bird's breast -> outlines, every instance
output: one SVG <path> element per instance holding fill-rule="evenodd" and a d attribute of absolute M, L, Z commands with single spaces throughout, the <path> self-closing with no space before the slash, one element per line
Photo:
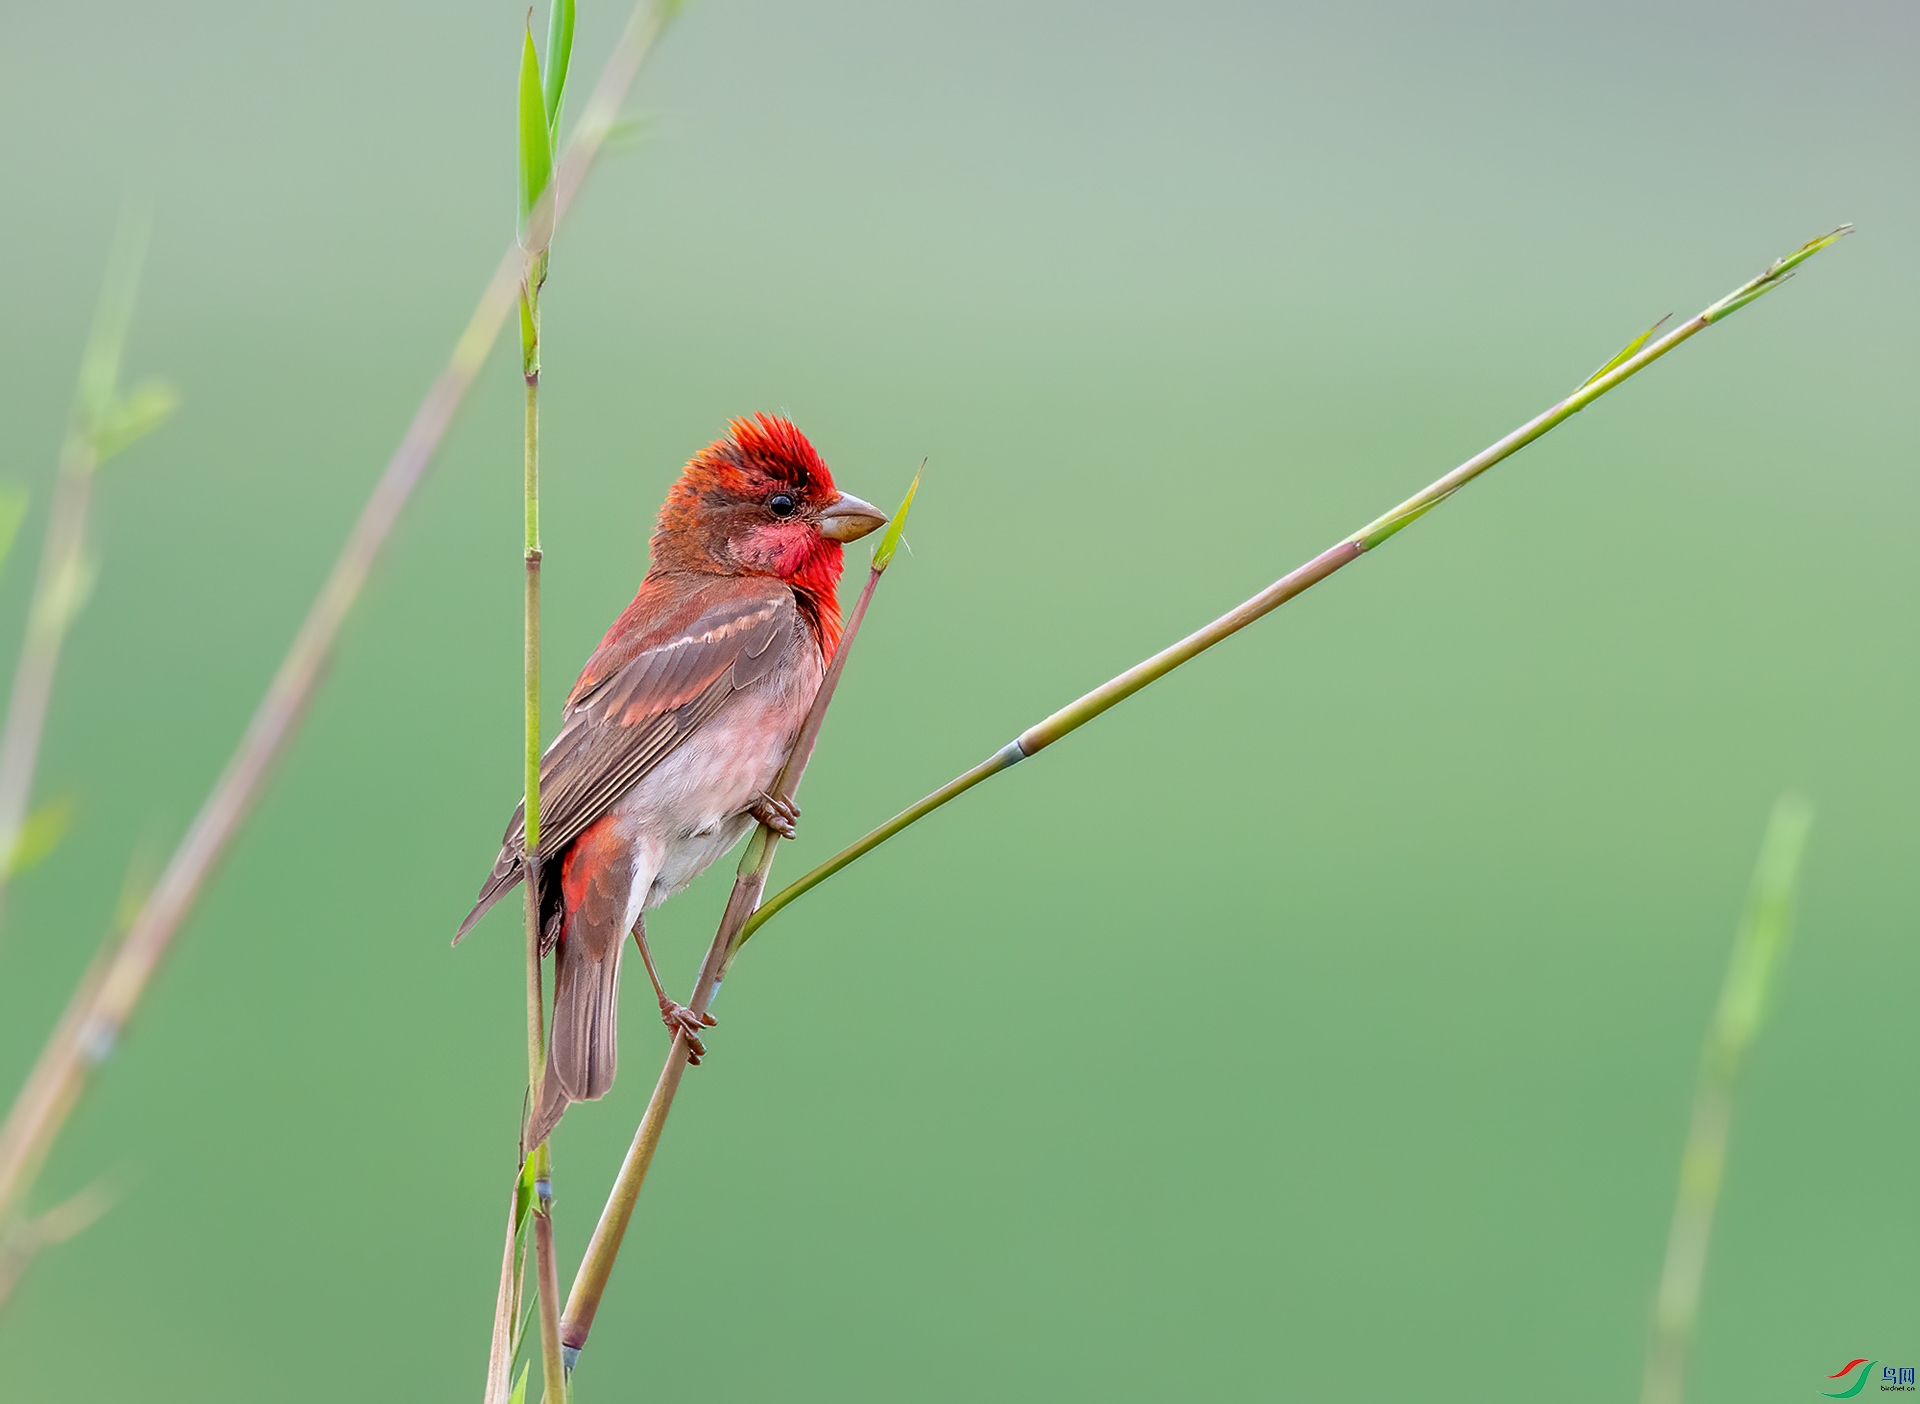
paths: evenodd
<path fill-rule="evenodd" d="M 797 640 L 789 658 L 768 673 L 758 685 L 738 693 L 637 784 L 619 804 L 624 828 L 657 844 L 658 866 L 643 904 L 652 908 L 678 892 L 739 841 L 753 822 L 746 808 L 774 782 L 818 689 L 824 671 L 818 650 L 805 637 Z"/>

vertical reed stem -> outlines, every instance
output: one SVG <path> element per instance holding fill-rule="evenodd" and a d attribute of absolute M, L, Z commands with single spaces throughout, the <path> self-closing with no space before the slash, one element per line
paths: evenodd
<path fill-rule="evenodd" d="M 529 1098 L 537 1100 L 544 1064 L 543 998 L 539 941 L 539 875 L 540 647 L 540 588 L 542 555 L 539 536 L 538 397 L 539 373 L 536 349 L 525 379 L 524 511 L 525 529 L 524 562 L 525 569 L 523 683 L 524 687 L 525 903 L 527 1042 Z M 525 300 L 531 295 L 523 291 L 522 313 L 532 327 L 537 346 L 538 308 L 529 313 Z"/>
<path fill-rule="evenodd" d="M 16 853 L 30 811 L 33 782 L 52 691 L 66 633 L 86 594 L 89 569 L 85 539 L 94 479 L 101 462 L 101 434 L 119 397 L 121 364 L 145 252 L 147 233 L 145 218 L 130 211 L 122 214 L 84 352 L 69 422 L 59 457 L 51 510 L 0 741 L 0 904 L 4 903 Z"/>
<path fill-rule="evenodd" d="M 542 555 L 539 532 L 539 267 L 545 260 L 531 260 L 521 296 L 525 398 L 524 474 L 525 570 L 524 622 L 525 906 L 529 1112 L 537 1105 L 544 1071 L 544 1009 L 540 950 L 539 793 L 540 739 L 540 586 Z M 551 1218 L 552 1197 L 550 1153 L 545 1141 L 526 1150 L 535 1160 L 535 1199 L 532 1207 L 544 1404 L 562 1404 L 567 1387 L 560 1344 L 557 1275 Z"/>
<path fill-rule="evenodd" d="M 1808 801 L 1791 793 L 1776 800 L 1756 865 L 1748 900 L 1732 949 L 1713 1021 L 1703 1047 L 1665 1259 L 1656 1295 L 1642 1391 L 1642 1404 L 1682 1404 L 1689 1357 L 1695 1338 L 1715 1212 L 1728 1158 L 1736 1088 L 1744 1059 L 1767 1014 L 1791 933 L 1801 864 L 1812 816 Z"/>

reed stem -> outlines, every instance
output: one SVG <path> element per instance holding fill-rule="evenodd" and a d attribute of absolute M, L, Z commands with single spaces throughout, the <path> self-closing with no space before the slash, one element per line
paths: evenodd
<path fill-rule="evenodd" d="M 540 591 L 542 556 L 539 527 L 539 282 L 546 258 L 530 259 L 521 292 L 525 397 L 524 430 L 524 651 L 523 655 L 525 803 L 524 888 L 529 1110 L 537 1105 L 544 1073 L 544 1005 L 540 949 L 539 768 L 541 752 L 540 687 Z M 566 1376 L 560 1347 L 557 1272 L 551 1220 L 552 1182 L 550 1149 L 545 1140 L 523 1151 L 534 1158 L 536 1195 L 532 1208 L 544 1402 L 558 1404 L 566 1398 Z"/>
<path fill-rule="evenodd" d="M 689 1047 L 683 1034 L 675 1033 L 655 1088 L 604 1207 L 571 1288 L 561 1330 L 567 1368 L 571 1371 L 586 1343 L 687 1064 Z M 837 649 L 772 790 L 774 797 L 791 800 L 796 794 L 854 642 L 862 626 L 879 581 L 892 560 L 919 483 L 918 474 L 874 554 L 872 569 L 851 613 Z M 773 865 L 779 833 L 763 824 L 756 829 L 740 862 L 724 914 L 703 963 L 688 1007 L 697 1015 L 707 1013 L 739 943 L 740 934 L 760 897 Z"/>
<path fill-rule="evenodd" d="M 52 503 L 0 743 L 0 910 L 4 902 L 30 809 L 33 783 L 57 669 L 66 634 L 88 590 L 87 525 L 95 477 L 102 460 L 102 440 L 119 406 L 120 368 L 145 252 L 147 229 L 145 217 L 129 210 L 121 218 L 99 296 L 58 461 Z"/>
<path fill-rule="evenodd" d="M 738 941 L 742 945 L 779 911 L 899 833 L 968 790 L 1038 752 L 1361 557 L 1440 504 L 1485 471 L 1527 446 L 1695 335 L 1786 281 L 1794 268 L 1852 231 L 1845 225 L 1805 245 L 1650 345 L 1644 334 L 1574 392 L 1400 504 L 1201 629 L 1129 669 L 1027 729 L 1011 743 L 786 886 L 764 902 L 745 923 Z"/>
<path fill-rule="evenodd" d="M 540 879 L 538 845 L 540 812 L 539 777 L 540 745 L 540 590 L 542 554 L 539 535 L 538 396 L 538 311 L 528 311 L 529 292 L 522 287 L 522 325 L 530 325 L 533 349 L 525 376 L 524 497 L 524 573 L 523 732 L 525 804 L 524 886 L 527 1053 L 529 1108 L 537 1101 L 544 1070 L 543 998 L 539 924 Z M 531 1154 L 535 1148 L 523 1144 L 522 1155 Z"/>
<path fill-rule="evenodd" d="M 1714 1019 L 1703 1048 L 1667 1249 L 1657 1293 L 1643 1385 L 1642 1404 L 1682 1404 L 1687 1362 L 1696 1328 L 1713 1221 L 1728 1154 L 1735 1090 L 1744 1055 L 1762 1024 L 1791 931 L 1799 869 L 1811 821 L 1811 809 L 1801 797 L 1786 794 L 1776 801 L 1758 859 L 1748 902 L 1730 956 Z"/>

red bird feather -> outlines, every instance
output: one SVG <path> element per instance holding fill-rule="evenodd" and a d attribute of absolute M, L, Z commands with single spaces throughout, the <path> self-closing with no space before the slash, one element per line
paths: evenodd
<path fill-rule="evenodd" d="M 603 638 L 570 692 L 559 732 L 541 761 L 540 909 L 543 952 L 557 948 L 553 1022 L 545 1082 L 528 1130 L 527 1146 L 539 1144 L 571 1102 L 599 1097 L 611 1086 L 616 1068 L 618 968 L 625 935 L 631 929 L 653 974 L 641 914 L 679 891 L 743 836 L 756 817 L 791 822 L 767 804 L 767 792 L 790 748 L 840 634 L 841 542 L 862 536 L 885 521 L 879 511 L 835 488 L 829 468 L 803 434 L 785 418 L 755 414 L 694 456 L 668 494 L 651 540 L 651 565 L 635 597 Z M 524 876 L 524 804 L 508 826 L 499 855 L 455 941 Z M 664 1019 L 700 1048 L 688 1012 L 665 997 L 654 980 Z"/>

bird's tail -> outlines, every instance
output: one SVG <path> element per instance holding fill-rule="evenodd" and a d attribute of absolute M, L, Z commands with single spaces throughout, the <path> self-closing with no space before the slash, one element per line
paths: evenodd
<path fill-rule="evenodd" d="M 558 944 L 552 1029 L 543 1084 L 528 1126 L 526 1147 L 534 1147 L 547 1137 L 572 1102 L 598 1099 L 612 1087 L 617 1063 L 617 1010 L 620 956 L 625 942 L 616 936 L 604 958 L 595 959 L 581 933 L 572 930 Z"/>

